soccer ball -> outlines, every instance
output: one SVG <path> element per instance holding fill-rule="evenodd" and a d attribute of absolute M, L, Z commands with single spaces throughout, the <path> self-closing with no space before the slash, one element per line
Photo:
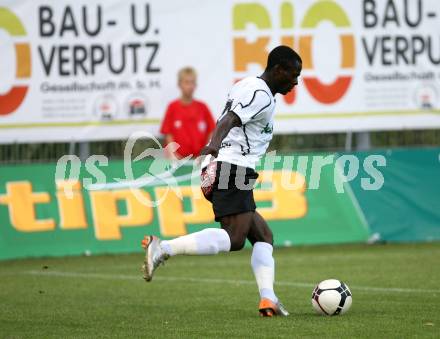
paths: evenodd
<path fill-rule="evenodd" d="M 350 290 L 346 284 L 341 281 L 334 279 L 329 279 L 321 282 L 314 288 L 311 299 L 313 307 L 317 313 L 324 315 L 341 315 L 348 311 L 352 303 L 352 295 Z"/>

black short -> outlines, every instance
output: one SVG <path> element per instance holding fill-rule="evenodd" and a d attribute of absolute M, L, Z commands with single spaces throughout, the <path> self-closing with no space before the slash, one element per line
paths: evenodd
<path fill-rule="evenodd" d="M 225 162 L 217 162 L 216 178 L 212 194 L 212 203 L 216 221 L 225 216 L 238 214 L 251 211 L 255 211 L 256 207 L 253 195 L 253 189 L 258 175 L 253 169 L 235 165 Z"/>

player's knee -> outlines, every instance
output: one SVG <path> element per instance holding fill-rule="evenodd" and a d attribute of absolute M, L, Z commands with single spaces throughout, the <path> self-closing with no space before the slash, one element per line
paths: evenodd
<path fill-rule="evenodd" d="M 239 236 L 235 236 L 231 238 L 231 251 L 238 251 L 242 249 L 243 249 L 244 245 L 245 245 L 246 237 Z"/>
<path fill-rule="evenodd" d="M 267 232 L 265 232 L 264 237 L 264 242 L 268 243 L 272 245 L 273 245 L 273 234 L 271 230 L 269 228 Z"/>
<path fill-rule="evenodd" d="M 254 240 L 253 242 L 250 240 L 252 244 L 252 245 L 256 242 L 265 242 L 270 244 L 273 245 L 273 234 L 271 230 L 270 229 L 266 229 L 262 234 L 257 237 L 252 240 Z"/>

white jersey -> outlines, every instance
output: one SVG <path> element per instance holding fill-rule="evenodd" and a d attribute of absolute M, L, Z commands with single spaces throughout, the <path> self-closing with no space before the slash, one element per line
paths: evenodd
<path fill-rule="evenodd" d="M 275 104 L 275 99 L 266 83 L 263 79 L 256 77 L 248 77 L 234 84 L 229 94 L 226 106 L 221 116 L 218 120 L 219 121 L 230 111 L 234 112 L 241 120 L 242 126 L 232 128 L 222 142 L 216 161 L 222 161 L 245 167 L 254 169 L 258 162 L 265 153 L 273 136 L 273 119 Z"/>

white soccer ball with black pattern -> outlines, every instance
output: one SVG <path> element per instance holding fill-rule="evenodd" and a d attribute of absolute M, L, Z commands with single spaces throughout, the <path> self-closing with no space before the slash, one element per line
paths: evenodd
<path fill-rule="evenodd" d="M 312 295 L 312 304 L 317 313 L 324 315 L 341 315 L 345 313 L 350 309 L 352 302 L 352 295 L 348 286 L 341 281 L 334 279 L 330 279 L 320 282 L 314 289 Z"/>

